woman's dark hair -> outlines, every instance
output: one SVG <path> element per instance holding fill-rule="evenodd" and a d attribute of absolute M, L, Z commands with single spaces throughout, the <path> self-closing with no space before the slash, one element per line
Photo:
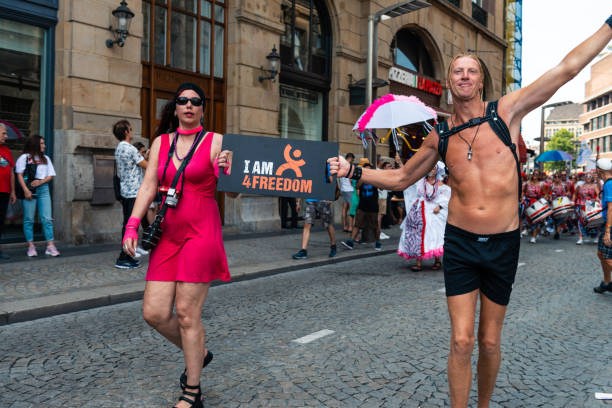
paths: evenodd
<path fill-rule="evenodd" d="M 354 154 L 349 152 L 349 153 L 346 154 L 345 159 L 348 160 L 351 158 L 355 159 L 353 158 L 355 158 Z"/>
<path fill-rule="evenodd" d="M 140 151 L 143 148 L 145 148 L 145 145 L 144 144 L 140 142 L 137 142 L 133 144 L 133 145 L 136 149 Z"/>
<path fill-rule="evenodd" d="M 160 136 L 160 135 L 173 132 L 178 128 L 179 124 L 178 118 L 175 116 L 176 104 L 176 99 L 184 90 L 192 90 L 197 93 L 202 100 L 202 111 L 205 112 L 206 102 L 205 92 L 197 85 L 192 83 L 182 83 L 177 89 L 173 98 L 165 104 L 162 109 L 160 122 L 155 131 L 154 137 Z"/>
<path fill-rule="evenodd" d="M 120 141 L 122 141 L 126 139 L 126 134 L 130 129 L 130 123 L 126 120 L 121 120 L 114 124 L 113 129 L 113 133 L 116 138 Z"/>
<path fill-rule="evenodd" d="M 42 152 L 40 144 L 43 139 L 40 135 L 35 134 L 31 136 L 26 140 L 23 151 L 24 154 L 29 154 L 32 158 L 37 157 L 39 161 L 43 163 L 43 164 L 47 164 L 47 161 L 44 152 Z"/>

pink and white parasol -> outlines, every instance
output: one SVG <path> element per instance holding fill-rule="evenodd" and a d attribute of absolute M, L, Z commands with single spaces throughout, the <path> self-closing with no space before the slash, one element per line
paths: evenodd
<path fill-rule="evenodd" d="M 362 114 L 353 127 L 353 131 L 358 131 L 365 147 L 367 143 L 367 139 L 375 140 L 370 131 L 373 129 L 393 129 L 415 123 L 423 122 L 429 131 L 432 127 L 426 122 L 429 120 L 437 120 L 437 113 L 430 107 L 425 104 L 415 96 L 407 96 L 401 95 L 387 94 L 373 102 L 371 106 Z M 397 149 L 399 150 L 399 143 L 395 132 L 393 132 L 394 140 Z"/>

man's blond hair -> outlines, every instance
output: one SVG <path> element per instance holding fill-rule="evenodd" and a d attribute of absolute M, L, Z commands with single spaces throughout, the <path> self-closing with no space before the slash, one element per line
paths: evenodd
<path fill-rule="evenodd" d="M 476 61 L 478 65 L 481 77 L 481 82 L 484 88 L 484 70 L 479 58 L 476 56 L 472 54 L 468 53 L 462 53 L 455 55 L 451 61 L 448 67 L 447 76 L 447 82 L 451 76 L 451 72 L 453 65 L 457 59 L 466 57 L 472 59 Z M 482 97 L 482 88 L 479 92 Z"/>

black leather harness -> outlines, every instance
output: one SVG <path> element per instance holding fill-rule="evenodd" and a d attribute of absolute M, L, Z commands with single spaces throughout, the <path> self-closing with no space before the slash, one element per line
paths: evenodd
<path fill-rule="evenodd" d="M 509 147 L 514 157 L 516 164 L 518 179 L 518 195 L 520 200 L 522 185 L 521 169 L 518 157 L 516 144 L 512 142 L 511 136 L 508 128 L 504 121 L 498 116 L 497 109 L 498 101 L 488 102 L 485 117 L 473 118 L 466 122 L 449 130 L 448 122 L 442 122 L 434 125 L 439 137 L 438 147 L 438 151 L 444 163 L 446 163 L 446 156 L 449 140 L 451 136 L 465 129 L 487 122 L 502 142 Z"/>

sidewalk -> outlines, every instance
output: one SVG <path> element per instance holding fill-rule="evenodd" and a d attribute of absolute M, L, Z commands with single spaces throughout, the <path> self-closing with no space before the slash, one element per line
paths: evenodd
<path fill-rule="evenodd" d="M 44 247 L 39 247 L 39 257 L 28 259 L 23 248 L 4 251 L 11 256 L 11 261 L 0 261 L 0 325 L 2 325 L 86 309 L 142 299 L 148 256 L 141 257 L 142 266 L 138 269 L 128 270 L 118 269 L 113 266 L 118 253 L 117 245 L 106 245 L 58 248 L 63 255 L 57 258 L 44 257 Z M 360 258 L 395 253 L 400 233 L 398 225 L 383 231 L 392 238 L 382 241 L 383 251 L 374 251 L 374 243 L 359 245 L 353 250 L 347 250 L 339 243 L 349 236 L 336 228 L 338 255 L 334 258 L 329 258 L 329 239 L 326 231 L 319 226 L 313 228 L 308 249 L 308 260 L 295 260 L 290 257 L 301 248 L 301 229 L 265 234 L 227 234 L 224 241 L 231 275 L 234 282 L 274 274 Z"/>

